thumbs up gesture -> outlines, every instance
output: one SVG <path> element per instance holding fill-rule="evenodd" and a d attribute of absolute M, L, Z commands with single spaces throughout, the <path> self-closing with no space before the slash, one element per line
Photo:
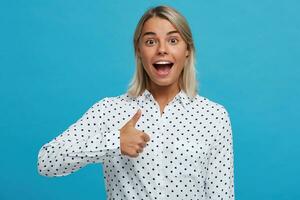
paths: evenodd
<path fill-rule="evenodd" d="M 130 156 L 131 157 L 138 157 L 139 153 L 143 152 L 143 148 L 147 145 L 146 144 L 150 139 L 150 137 L 145 133 L 135 128 L 135 126 L 137 122 L 141 116 L 141 110 L 139 109 L 135 114 L 120 130 L 120 142 L 121 154 Z"/>

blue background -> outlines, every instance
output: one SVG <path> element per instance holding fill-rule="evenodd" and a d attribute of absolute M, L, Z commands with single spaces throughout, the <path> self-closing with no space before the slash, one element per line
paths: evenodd
<path fill-rule="evenodd" d="M 146 9 L 153 5 L 167 4 L 177 8 L 188 20 L 192 29 L 197 50 L 197 68 L 200 85 L 200 94 L 225 106 L 230 114 L 234 136 L 235 166 L 235 184 L 236 198 L 242 200 L 262 199 L 267 200 L 289 200 L 300 199 L 299 182 L 300 159 L 299 103 L 300 61 L 300 4 L 298 0 L 275 1 L 265 0 L 240 1 L 236 0 L 194 1 L 108 1 L 91 0 L 87 1 L 61 0 L 44 1 L 40 0 L 17 1 L 13 0 L 2 1 L 0 5 L 0 85 L 1 89 L 0 108 L 1 112 L 0 177 L 0 199 L 65 200 L 105 199 L 105 190 L 101 165 L 90 165 L 69 176 L 61 178 L 47 178 L 38 175 L 36 167 L 37 155 L 41 146 L 59 134 L 80 117 L 95 102 L 107 96 L 115 96 L 125 92 L 134 71 L 134 63 L 132 37 L 137 22 Z"/>

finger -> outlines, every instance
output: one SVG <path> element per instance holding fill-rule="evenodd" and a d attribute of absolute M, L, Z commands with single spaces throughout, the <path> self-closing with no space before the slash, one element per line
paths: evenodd
<path fill-rule="evenodd" d="M 138 154 L 143 152 L 143 148 L 140 148 L 136 151 Z"/>
<path fill-rule="evenodd" d="M 132 157 L 136 158 L 140 155 L 137 153 L 135 153 L 135 155 L 134 153 Z"/>
<path fill-rule="evenodd" d="M 139 154 L 138 149 L 134 151 L 133 150 L 131 156 L 134 157 L 138 157 Z"/>
<path fill-rule="evenodd" d="M 139 151 L 139 153 L 142 153 L 143 152 L 143 148 L 142 147 Z"/>
<path fill-rule="evenodd" d="M 141 109 L 138 109 L 138 110 L 135 114 L 130 121 L 131 122 L 133 126 L 135 126 L 141 115 Z"/>
<path fill-rule="evenodd" d="M 142 149 L 146 147 L 146 143 L 143 142 L 139 144 L 140 148 L 142 148 Z"/>
<path fill-rule="evenodd" d="M 150 138 L 148 134 L 144 133 L 143 134 L 143 138 L 145 142 L 151 141 L 150 140 Z"/>

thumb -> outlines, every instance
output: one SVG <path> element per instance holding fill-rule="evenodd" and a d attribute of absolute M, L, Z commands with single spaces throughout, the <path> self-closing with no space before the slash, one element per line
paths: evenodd
<path fill-rule="evenodd" d="M 138 109 L 138 110 L 135 114 L 130 121 L 133 126 L 135 126 L 141 115 L 141 109 Z"/>

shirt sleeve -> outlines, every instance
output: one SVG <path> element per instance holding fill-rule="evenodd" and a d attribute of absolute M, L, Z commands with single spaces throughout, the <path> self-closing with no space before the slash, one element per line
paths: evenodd
<path fill-rule="evenodd" d="M 103 162 L 105 158 L 120 155 L 120 137 L 119 130 L 112 130 L 110 131 L 104 130 L 104 117 L 105 115 L 104 110 L 105 98 L 92 106 L 78 121 L 73 124 L 66 130 L 54 139 L 43 146 L 41 148 L 38 154 L 38 171 L 41 175 L 50 177 L 55 176 L 64 176 L 72 173 L 90 163 L 96 163 Z"/>
<path fill-rule="evenodd" d="M 209 153 L 209 159 L 206 176 L 205 187 L 205 191 L 207 199 L 211 199 L 216 200 L 218 199 L 223 200 L 234 200 L 235 196 L 234 191 L 234 162 L 233 145 L 231 124 L 230 119 L 228 113 L 224 107 L 222 107 L 221 114 L 219 117 L 220 121 L 219 126 L 217 129 L 218 133 L 218 139 L 215 139 Z"/>

